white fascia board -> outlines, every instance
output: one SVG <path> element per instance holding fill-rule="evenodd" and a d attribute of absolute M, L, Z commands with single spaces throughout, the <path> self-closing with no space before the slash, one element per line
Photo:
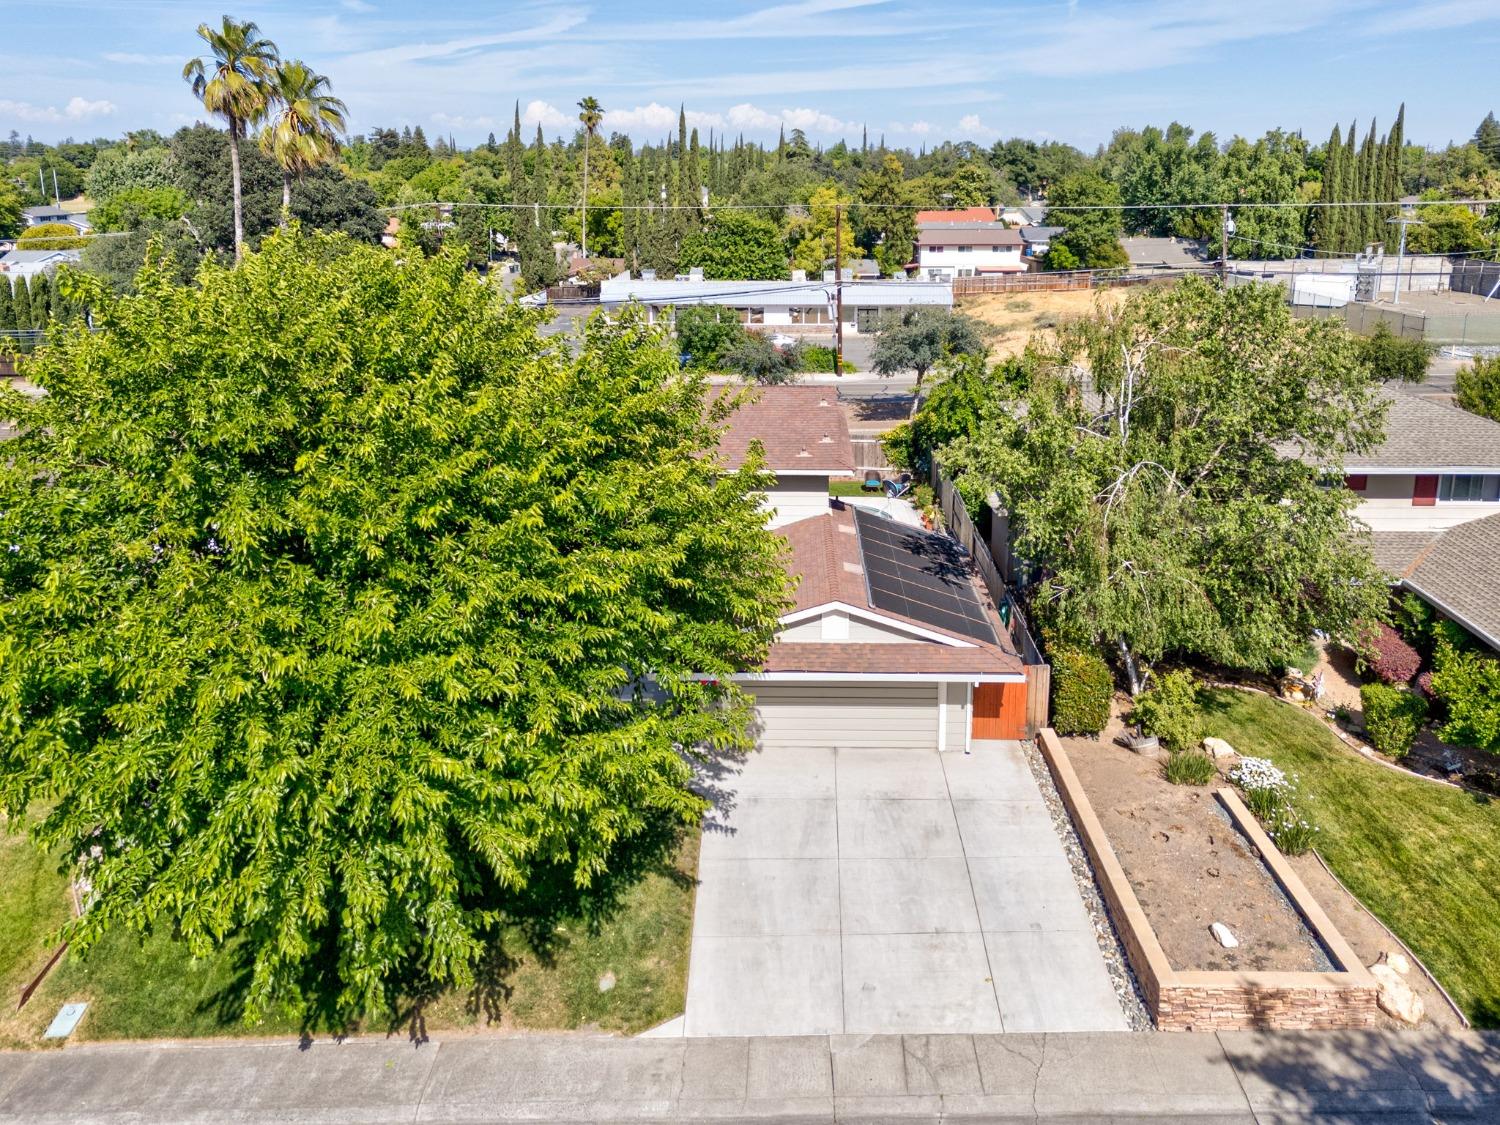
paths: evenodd
<path fill-rule="evenodd" d="M 1424 467 L 1345 467 L 1343 471 L 1345 476 L 1395 476 L 1418 475 L 1493 475 L 1500 474 L 1500 465 L 1493 464 L 1485 467 L 1460 466 Z"/>
<path fill-rule="evenodd" d="M 778 672 L 738 673 L 729 678 L 737 682 L 790 682 L 885 683 L 914 682 L 959 683 L 1008 683 L 1025 682 L 1024 673 L 918 673 L 914 672 L 858 673 L 780 671 Z"/>
<path fill-rule="evenodd" d="M 959 648 L 974 648 L 978 646 L 949 635 L 926 629 L 903 620 L 890 617 L 838 601 L 834 601 L 787 614 L 780 618 L 780 624 L 786 626 L 822 616 L 832 611 L 840 611 L 868 622 L 882 625 L 918 638 L 932 641 L 948 647 Z"/>

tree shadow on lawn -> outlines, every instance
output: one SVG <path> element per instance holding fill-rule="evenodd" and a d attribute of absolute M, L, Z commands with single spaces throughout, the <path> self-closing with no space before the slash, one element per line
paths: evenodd
<path fill-rule="evenodd" d="M 587 888 L 575 885 L 571 868 L 555 865 L 538 870 L 527 887 L 517 893 L 491 884 L 470 903 L 475 908 L 492 908 L 500 901 L 503 921 L 489 936 L 474 971 L 474 981 L 459 1004 L 463 1013 L 488 1025 L 500 1021 L 514 996 L 513 979 L 517 970 L 529 961 L 553 970 L 578 931 L 592 937 L 620 915 L 631 890 L 650 875 L 660 875 L 684 891 L 695 885 L 695 878 L 680 868 L 676 857 L 688 831 L 682 823 L 661 818 L 615 851 L 608 871 Z M 447 984 L 427 978 L 416 963 L 392 980 L 384 1003 L 358 1020 L 348 1020 L 337 995 L 337 952 L 331 931 L 321 942 L 323 953 L 309 962 L 301 987 L 308 1004 L 299 1026 L 304 1046 L 319 1032 L 341 1038 L 366 1026 L 383 1025 L 387 1035 L 403 1031 L 414 1044 L 427 1041 L 429 1012 L 458 997 Z M 198 1004 L 199 1015 L 211 1015 L 220 1026 L 228 1027 L 243 1021 L 255 964 L 253 942 L 235 942 L 231 980 Z"/>

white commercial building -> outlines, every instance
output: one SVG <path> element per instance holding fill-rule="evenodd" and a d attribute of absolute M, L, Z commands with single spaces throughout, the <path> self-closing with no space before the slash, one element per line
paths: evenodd
<path fill-rule="evenodd" d="M 600 283 L 600 304 L 610 310 L 634 301 L 646 306 L 653 324 L 673 310 L 695 305 L 711 305 L 734 310 L 742 323 L 750 327 L 827 333 L 833 329 L 838 292 L 841 288 L 845 333 L 874 332 L 882 316 L 913 306 L 953 307 L 951 285 L 927 281 L 836 281 L 831 270 L 815 281 L 795 274 L 787 281 L 708 281 L 698 277 L 663 279 L 631 276 L 627 271 Z"/>

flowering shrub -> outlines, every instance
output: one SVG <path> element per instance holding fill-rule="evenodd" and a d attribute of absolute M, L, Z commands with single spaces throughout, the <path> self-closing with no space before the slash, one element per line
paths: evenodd
<path fill-rule="evenodd" d="M 1405 642 L 1395 630 L 1388 625 L 1380 622 L 1371 638 L 1370 649 L 1366 662 L 1369 669 L 1384 683 L 1394 685 L 1409 683 L 1421 667 L 1421 657 L 1417 650 Z"/>
<path fill-rule="evenodd" d="M 1244 794 L 1247 806 L 1263 821 L 1269 821 L 1283 806 L 1291 790 L 1291 785 L 1284 772 L 1267 759 L 1245 756 L 1229 775 L 1230 780 L 1240 788 Z"/>

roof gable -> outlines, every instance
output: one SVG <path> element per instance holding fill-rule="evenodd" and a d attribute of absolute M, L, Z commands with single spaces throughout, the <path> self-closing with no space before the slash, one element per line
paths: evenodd
<path fill-rule="evenodd" d="M 1365 453 L 1348 455 L 1344 460 L 1345 469 L 1415 470 L 1420 469 L 1479 469 L 1500 473 L 1500 424 L 1456 407 L 1439 403 L 1412 393 L 1386 390 L 1385 395 L 1390 402 L 1384 442 Z"/>
<path fill-rule="evenodd" d="M 719 440 L 719 457 L 729 469 L 738 469 L 746 463 L 752 442 L 759 441 L 763 447 L 767 469 L 780 474 L 813 473 L 853 473 L 855 465 L 847 418 L 834 390 L 813 386 L 777 386 L 761 388 L 750 401 L 741 404 L 728 419 Z M 728 386 L 710 389 L 710 398 L 739 390 Z"/>

